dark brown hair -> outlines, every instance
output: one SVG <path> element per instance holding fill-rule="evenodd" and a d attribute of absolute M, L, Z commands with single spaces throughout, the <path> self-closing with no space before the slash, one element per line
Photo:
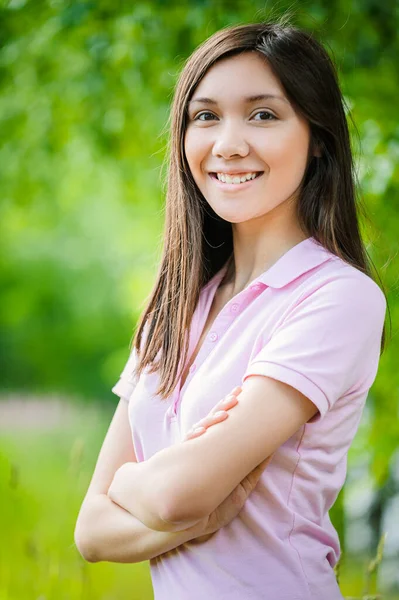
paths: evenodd
<path fill-rule="evenodd" d="M 371 277 L 370 261 L 360 235 L 359 224 L 359 211 L 364 209 L 356 200 L 355 173 L 344 102 L 334 64 L 324 48 L 310 33 L 280 21 L 231 26 L 218 31 L 197 48 L 186 62 L 177 82 L 168 125 L 170 129 L 167 157 L 166 204 L 163 251 L 155 284 L 137 326 L 132 345 L 140 357 L 135 370 L 137 378 L 146 366 L 150 372 L 159 371 L 160 382 L 157 392 L 164 399 L 171 395 L 181 376 L 187 356 L 189 328 L 201 289 L 233 254 L 232 225 L 216 214 L 205 200 L 193 179 L 184 153 L 184 140 L 187 124 L 187 105 L 202 78 L 218 60 L 249 51 L 258 53 L 265 58 L 284 90 L 295 111 L 308 121 L 311 133 L 311 148 L 318 146 L 322 156 L 316 157 L 310 151 L 297 206 L 298 221 L 305 234 L 313 237 L 330 251 Z M 382 340 L 382 351 L 385 344 L 385 325 Z M 140 348 L 143 332 L 145 343 Z"/>

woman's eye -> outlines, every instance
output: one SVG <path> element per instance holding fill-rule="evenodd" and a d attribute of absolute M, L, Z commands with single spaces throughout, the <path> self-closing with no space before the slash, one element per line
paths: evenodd
<path fill-rule="evenodd" d="M 203 121 L 201 122 L 212 120 L 216 117 L 215 116 L 214 114 L 208 111 L 204 111 L 204 112 L 198 114 L 193 120 Z M 266 115 L 266 118 L 262 118 L 257 120 L 263 121 L 267 121 L 276 120 L 276 118 L 273 114 L 268 111 L 260 111 L 253 116 L 263 115 Z M 206 116 L 210 116 L 210 118 L 200 118 L 203 117 L 208 117 Z"/>
<path fill-rule="evenodd" d="M 259 112 L 254 115 L 254 116 L 261 115 L 266 115 L 271 118 L 267 118 L 265 119 L 263 118 L 259 120 L 263 121 L 276 120 L 276 117 L 271 113 L 267 111 L 259 111 Z"/>
<path fill-rule="evenodd" d="M 201 116 L 207 115 L 211 115 L 211 117 L 215 116 L 211 113 L 209 112 L 203 112 L 199 114 L 195 117 L 194 121 L 195 120 L 199 120 L 204 121 L 204 120 L 206 121 L 210 119 L 200 119 Z"/>

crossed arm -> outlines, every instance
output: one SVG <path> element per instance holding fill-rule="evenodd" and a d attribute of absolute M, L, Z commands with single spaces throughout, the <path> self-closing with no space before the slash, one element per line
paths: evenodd
<path fill-rule="evenodd" d="M 309 399 L 296 389 L 280 381 L 261 375 L 252 375 L 244 381 L 239 403 L 226 420 L 197 438 L 164 449 L 145 462 L 124 464 L 116 473 L 108 491 L 108 496 L 117 504 L 152 529 L 165 532 L 177 532 L 194 525 L 213 512 L 242 480 L 250 472 L 266 458 L 272 454 L 302 426 L 317 413 L 317 408 Z"/>
<path fill-rule="evenodd" d="M 148 527 L 135 516 L 113 502 L 107 493 L 115 472 L 127 462 L 136 460 L 133 447 L 128 416 L 128 402 L 122 398 L 117 407 L 101 448 L 95 469 L 88 489 L 78 515 L 74 535 L 77 548 L 84 559 L 90 562 L 109 561 L 121 563 L 136 563 L 156 557 L 185 543 L 202 537 L 208 520 L 198 521 L 195 525 L 176 532 L 168 532 L 156 531 Z"/>
<path fill-rule="evenodd" d="M 275 380 L 262 376 L 251 376 L 243 384 L 239 403 L 229 414 L 228 419 L 206 430 L 206 434 L 161 451 L 143 463 L 136 463 L 127 412 L 127 401 L 121 400 L 115 413 L 99 455 L 94 473 L 80 511 L 75 530 L 75 542 L 82 556 L 90 562 L 105 561 L 135 563 L 158 556 L 204 534 L 204 528 L 209 516 L 240 482 L 249 473 L 318 411 L 314 404 L 294 388 Z"/>

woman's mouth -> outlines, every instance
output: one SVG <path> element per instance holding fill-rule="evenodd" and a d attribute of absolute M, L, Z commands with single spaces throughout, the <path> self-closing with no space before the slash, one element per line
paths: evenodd
<path fill-rule="evenodd" d="M 211 172 L 209 175 L 216 185 L 222 189 L 226 191 L 235 191 L 239 189 L 245 190 L 249 187 L 258 179 L 263 175 L 263 171 L 257 172 L 226 175 L 228 174 L 219 174 Z"/>

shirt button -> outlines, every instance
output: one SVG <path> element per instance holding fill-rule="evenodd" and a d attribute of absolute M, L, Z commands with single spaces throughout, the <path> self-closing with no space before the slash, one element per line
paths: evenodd
<path fill-rule="evenodd" d="M 231 305 L 230 310 L 232 313 L 236 313 L 239 309 L 239 304 L 237 303 L 235 303 Z"/>
<path fill-rule="evenodd" d="M 257 284 L 252 284 L 250 287 L 251 290 L 256 291 L 260 289 L 261 288 L 261 284 L 259 283 L 255 283 Z"/>
<path fill-rule="evenodd" d="M 209 336 L 210 341 L 215 342 L 218 338 L 218 334 L 215 332 L 211 332 Z"/>

